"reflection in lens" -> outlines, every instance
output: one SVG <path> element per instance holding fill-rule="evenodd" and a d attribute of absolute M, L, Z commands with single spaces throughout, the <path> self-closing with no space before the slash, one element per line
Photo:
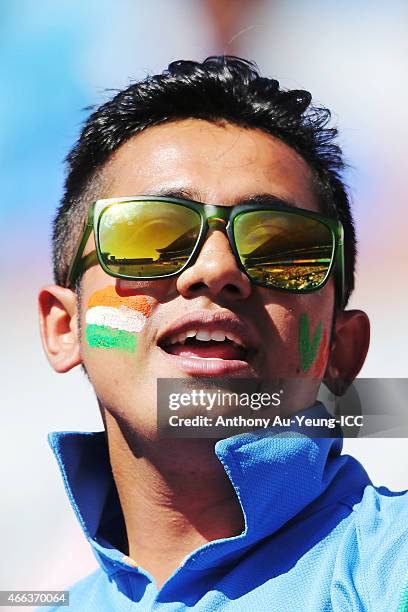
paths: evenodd
<path fill-rule="evenodd" d="M 200 214 L 182 205 L 169 202 L 147 201 L 114 203 L 101 214 L 98 230 L 99 244 L 104 264 L 113 272 L 138 277 L 160 276 L 176 272 L 182 268 L 192 253 L 200 232 L 201 224 Z"/>
<path fill-rule="evenodd" d="M 234 231 L 236 244 L 240 259 L 250 278 L 267 286 L 294 291 L 306 291 L 318 288 L 325 281 L 331 262 L 334 250 L 334 243 L 331 231 L 323 222 L 294 213 L 279 211 L 253 211 L 240 213 L 234 220 Z"/>

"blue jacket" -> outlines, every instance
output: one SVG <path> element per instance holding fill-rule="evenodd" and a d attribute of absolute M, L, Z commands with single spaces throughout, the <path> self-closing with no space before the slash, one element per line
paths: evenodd
<path fill-rule="evenodd" d="M 125 532 L 123 516 L 110 466 L 105 431 L 99 432 L 56 432 L 49 434 L 49 442 L 58 462 L 68 497 L 99 564 L 98 569 L 69 588 L 70 600 L 69 612 L 142 611 L 158 610 L 167 612 L 193 610 L 201 611 L 346 612 L 408 611 L 408 491 L 396 493 L 373 485 L 361 464 L 351 456 L 341 454 L 342 438 L 312 438 L 307 436 L 252 434 L 244 434 L 217 441 L 215 451 L 235 489 L 245 517 L 245 530 L 241 535 L 211 542 L 190 553 L 158 591 L 151 575 L 131 562 L 112 542 L 121 541 Z M 320 415 L 327 414 L 321 404 L 314 407 Z M 38 610 L 57 610 L 53 607 Z"/>

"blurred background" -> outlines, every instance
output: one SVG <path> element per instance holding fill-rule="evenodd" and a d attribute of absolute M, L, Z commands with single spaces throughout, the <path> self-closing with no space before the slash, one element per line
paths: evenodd
<path fill-rule="evenodd" d="M 405 0 L 337 2 L 329 0 L 149 0 L 58 0 L 0 2 L 0 64 L 3 84 L 0 96 L 1 248 L 0 268 L 3 285 L 1 304 L 2 341 L 1 386 L 3 425 L 0 431 L 1 529 L 0 589 L 62 589 L 96 568 L 96 562 L 69 505 L 55 461 L 46 440 L 47 432 L 57 430 L 102 430 L 102 424 L 91 388 L 79 369 L 63 376 L 53 373 L 43 355 L 38 331 L 36 297 L 40 285 L 51 283 L 50 246 L 51 221 L 62 192 L 64 173 L 63 160 L 76 138 L 87 113 L 83 108 L 110 98 L 105 88 L 120 88 L 151 73 L 162 71 L 170 61 L 181 59 L 201 60 L 215 53 L 236 54 L 256 61 L 265 76 L 277 78 L 284 87 L 311 90 L 315 102 L 331 108 L 350 167 L 346 178 L 352 194 L 359 241 L 357 287 L 350 306 L 367 310 L 372 322 L 372 345 L 361 377 L 407 378 L 408 214 L 407 150 L 408 124 L 407 46 L 408 6 Z M 396 490 L 408 488 L 407 442 L 401 439 L 345 440 L 345 450 L 362 461 L 374 482 Z"/>

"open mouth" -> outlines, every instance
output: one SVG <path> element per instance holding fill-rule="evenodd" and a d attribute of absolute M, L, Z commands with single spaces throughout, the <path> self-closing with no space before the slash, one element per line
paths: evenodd
<path fill-rule="evenodd" d="M 247 361 L 249 350 L 242 342 L 239 338 L 230 332 L 219 330 L 210 331 L 208 330 L 196 330 L 192 329 L 173 336 L 168 337 L 165 341 L 158 345 L 167 353 L 175 356 L 205 359 L 232 360 Z"/>
<path fill-rule="evenodd" d="M 157 342 L 158 347 L 172 366 L 186 375 L 197 376 L 214 376 L 251 377 L 257 375 L 258 367 L 258 353 L 261 341 L 257 332 L 253 325 L 243 320 L 237 315 L 229 311 L 196 311 L 185 315 L 165 328 L 159 336 Z"/>

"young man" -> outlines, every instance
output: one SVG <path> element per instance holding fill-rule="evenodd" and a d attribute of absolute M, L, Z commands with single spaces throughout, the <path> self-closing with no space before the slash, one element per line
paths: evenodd
<path fill-rule="evenodd" d="M 130 86 L 91 114 L 69 159 L 65 194 L 54 223 L 54 284 L 41 290 L 39 298 L 42 338 L 47 357 L 55 371 L 66 372 L 81 363 L 94 388 L 106 430 L 93 433 L 54 432 L 49 438 L 71 503 L 101 567 L 70 589 L 70 610 L 294 610 L 394 610 L 403 605 L 408 559 L 408 495 L 374 487 L 362 466 L 353 457 L 341 455 L 342 439 L 257 431 L 223 438 L 179 439 L 161 436 L 157 426 L 157 378 L 201 379 L 300 380 L 301 386 L 287 386 L 286 406 L 290 413 L 326 414 L 316 397 L 321 380 L 334 392 L 357 377 L 369 347 L 369 321 L 364 312 L 345 309 L 354 285 L 355 236 L 347 193 L 340 177 L 344 165 L 335 130 L 327 127 L 330 111 L 312 106 L 309 92 L 281 90 L 277 81 L 261 77 L 251 62 L 222 56 L 201 62 L 172 62 L 167 71 Z"/>

